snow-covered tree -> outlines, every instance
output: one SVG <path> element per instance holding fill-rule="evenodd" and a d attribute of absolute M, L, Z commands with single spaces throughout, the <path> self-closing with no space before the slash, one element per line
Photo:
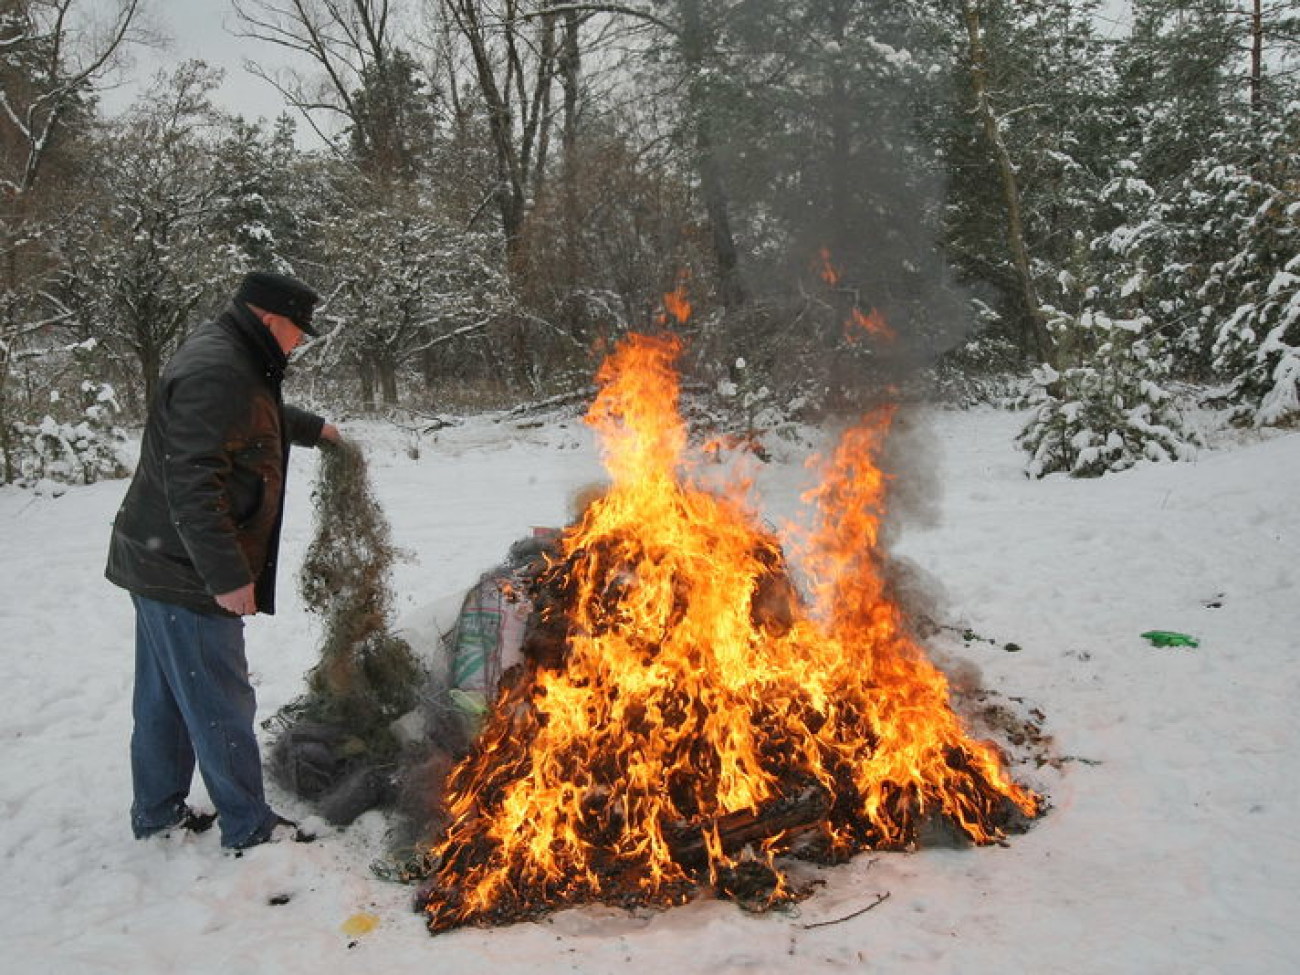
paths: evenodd
<path fill-rule="evenodd" d="M 1059 372 L 1047 365 L 1034 371 L 1028 402 L 1031 416 L 1017 440 L 1030 456 L 1025 473 L 1034 478 L 1061 471 L 1080 478 L 1124 470 L 1143 459 L 1162 461 L 1192 459 L 1197 438 L 1186 430 L 1177 402 L 1155 378 L 1167 373 L 1170 360 L 1162 351 L 1151 321 L 1144 317 L 1116 320 L 1090 310 L 1075 319 L 1058 320 L 1054 324 L 1076 348 L 1075 362 Z"/>
<path fill-rule="evenodd" d="M 81 383 L 78 391 L 81 402 L 74 415 L 68 416 L 56 392 L 51 394 L 51 412 L 35 423 L 19 422 L 16 426 L 20 440 L 18 481 L 21 485 L 39 489 L 49 482 L 57 484 L 90 484 L 102 479 L 124 477 L 128 471 L 123 454 L 126 438 L 125 432 L 116 424 L 120 408 L 112 386 L 86 380 Z M 64 415 L 65 419 L 56 419 L 55 414 Z"/>
<path fill-rule="evenodd" d="M 1225 237 L 1232 250 L 1227 258 L 1209 267 L 1196 296 L 1214 319 L 1212 355 L 1215 372 L 1229 384 L 1227 396 L 1237 418 L 1257 426 L 1297 422 L 1300 417 L 1300 101 L 1288 105 L 1275 122 L 1262 133 L 1254 167 L 1219 167 L 1208 175 L 1231 185 L 1240 216 L 1233 235 Z"/>
<path fill-rule="evenodd" d="M 74 312 L 80 337 L 97 337 L 107 366 L 147 403 L 166 359 L 196 320 L 215 313 L 239 274 L 272 250 L 267 216 L 249 160 L 252 149 L 249 132 L 214 109 L 209 98 L 221 75 L 201 62 L 192 61 L 157 79 L 156 85 L 122 122 L 110 128 L 99 147 L 104 164 L 91 179 L 93 197 L 61 236 L 62 291 Z"/>
<path fill-rule="evenodd" d="M 50 345 L 49 334 L 70 318 L 70 309 L 59 299 L 55 288 L 59 267 L 52 243 L 56 230 L 82 199 L 78 180 L 90 160 L 87 151 L 96 91 L 133 35 L 140 0 L 113 0 L 95 5 L 88 0 L 0 0 L 0 484 L 16 478 L 14 421 L 31 417 L 38 406 L 20 394 L 26 372 L 37 364 L 41 350 Z"/>
<path fill-rule="evenodd" d="M 399 398 L 399 377 L 423 372 L 427 381 L 438 375 L 465 375 L 456 358 L 474 360 L 478 353 L 492 354 L 487 337 L 513 303 L 500 264 L 501 239 L 493 234 L 469 232 L 452 220 L 429 194 L 414 186 L 363 187 L 339 187 L 317 229 L 321 238 L 321 256 L 329 270 L 333 297 L 322 310 L 325 321 L 337 324 L 308 358 L 313 368 L 337 371 L 341 366 L 359 379 L 362 402 L 368 406 L 395 405 Z M 511 365 L 495 358 L 492 365 L 505 372 Z M 430 380 L 425 387 L 435 395 L 438 389 Z M 467 371 L 481 375 L 485 370 L 472 367 Z"/>
<path fill-rule="evenodd" d="M 1168 387 L 1176 366 L 1169 334 L 1179 307 L 1171 298 L 1172 237 L 1167 223 L 1168 210 L 1131 160 L 1121 160 L 1098 194 L 1097 222 L 1111 224 L 1051 284 L 1050 326 L 1057 355 L 1057 366 L 1035 370 L 1028 397 L 1031 414 L 1017 441 L 1030 455 L 1026 473 L 1037 478 L 1060 470 L 1075 476 L 1094 476 L 1130 467 L 1140 459 L 1177 460 L 1192 458 L 1200 437 L 1186 424 L 1181 405 Z"/>
<path fill-rule="evenodd" d="M 1134 29 L 1118 47 L 1116 56 L 1120 99 L 1130 123 L 1118 134 L 1142 161 L 1141 175 L 1158 186 L 1183 176 L 1201 156 L 1207 139 L 1220 128 L 1230 105 L 1244 104 L 1246 65 L 1242 41 L 1246 19 L 1238 14 L 1234 0 L 1133 0 Z"/>
<path fill-rule="evenodd" d="M 218 191 L 214 200 L 213 222 L 216 238 L 236 247 L 242 264 L 249 269 L 292 270 L 289 255 L 301 251 L 307 232 L 298 212 L 296 188 L 304 165 L 294 146 L 294 125 L 287 116 L 281 116 L 268 131 L 261 123 L 251 124 L 238 117 L 221 117 L 213 135 L 213 151 L 221 164 L 211 172 Z"/>

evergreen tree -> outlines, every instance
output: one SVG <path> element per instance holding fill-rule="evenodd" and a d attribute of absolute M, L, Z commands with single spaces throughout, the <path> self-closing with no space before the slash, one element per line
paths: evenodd
<path fill-rule="evenodd" d="M 1296 422 L 1300 417 L 1300 223 L 1300 103 L 1292 102 L 1260 132 L 1255 165 L 1233 167 L 1224 162 L 1204 174 L 1232 192 L 1222 194 L 1240 215 L 1235 225 L 1224 229 L 1231 253 L 1223 260 L 1209 266 L 1197 293 L 1205 317 L 1214 323 L 1212 352 L 1214 370 L 1228 383 L 1227 398 L 1237 419 L 1257 426 Z"/>
<path fill-rule="evenodd" d="M 384 58 L 365 65 L 360 73 L 360 87 L 353 93 L 351 118 L 348 133 L 350 153 L 362 172 L 375 176 L 410 180 L 415 177 L 428 162 L 437 132 L 433 98 L 414 58 L 406 51 L 397 49 L 386 53 Z"/>
<path fill-rule="evenodd" d="M 920 107 L 932 100 L 939 63 L 927 44 L 932 23 L 916 3 L 864 4 L 838 0 L 834 2 L 752 5 L 728 24 L 727 58 L 709 80 L 721 105 L 717 124 L 743 242 L 759 293 L 787 291 L 821 277 L 823 248 L 830 256 L 844 281 L 859 289 L 863 305 L 920 327 L 926 309 L 917 296 L 940 285 L 932 245 L 939 196 L 934 165 L 918 136 L 916 122 Z"/>
<path fill-rule="evenodd" d="M 668 39 L 654 48 L 638 78 L 665 91 L 659 102 L 674 107 L 666 135 L 681 171 L 694 178 L 700 237 L 711 257 L 690 284 L 698 332 L 693 359 L 714 378 L 725 378 L 725 365 L 744 355 L 749 374 L 772 383 L 786 400 L 843 405 L 879 392 L 892 376 L 950 342 L 961 311 L 953 297 L 949 273 L 934 244 L 940 197 L 939 173 L 915 126 L 922 106 L 934 103 L 940 75 L 931 41 L 938 31 L 932 14 L 923 3 L 794 2 L 658 2 Z M 864 331 L 854 323 L 867 320 L 888 322 L 887 330 Z"/>
<path fill-rule="evenodd" d="M 1176 303 L 1169 298 L 1177 241 L 1168 224 L 1168 209 L 1131 160 L 1122 160 L 1099 194 L 1099 216 L 1114 226 L 1091 242 L 1087 252 L 1056 280 L 1055 294 L 1060 295 L 1060 307 L 1048 306 L 1057 354 L 1057 368 L 1035 369 L 1027 398 L 1031 413 L 1017 441 L 1031 455 L 1026 471 L 1037 478 L 1060 470 L 1075 476 L 1093 476 L 1125 469 L 1140 460 L 1190 460 L 1201 439 L 1185 420 L 1183 405 L 1170 389 L 1176 366 L 1170 323 L 1176 323 Z"/>
<path fill-rule="evenodd" d="M 320 662 L 308 673 L 309 695 L 289 706 L 288 712 L 334 722 L 391 761 L 392 744 L 388 724 L 414 706 L 419 688 L 420 667 L 406 641 L 392 632 L 391 567 L 400 553 L 392 544 L 390 527 L 373 492 L 364 455 L 356 444 L 347 441 L 327 447 L 322 453 L 314 498 L 316 503 L 315 533 L 299 575 L 300 587 L 307 608 L 323 618 L 325 625 Z"/>
<path fill-rule="evenodd" d="M 82 48 L 67 21 L 76 0 L 0 0 L 0 111 L 0 183 L 10 201 L 25 198 L 46 174 L 56 179 L 73 171 L 81 160 L 79 139 L 93 121 L 95 105 L 94 86 L 105 72 L 114 53 L 124 43 L 135 13 L 136 2 L 120 3 L 111 35 L 96 47 Z"/>
<path fill-rule="evenodd" d="M 1098 311 L 1091 311 L 1053 324 L 1075 345 L 1074 363 L 1059 372 L 1048 365 L 1035 370 L 1028 398 L 1030 416 L 1017 440 L 1030 456 L 1025 472 L 1033 478 L 1060 471 L 1080 478 L 1128 469 L 1141 459 L 1160 461 L 1193 459 L 1198 438 L 1186 425 L 1178 403 L 1161 382 L 1168 374 L 1171 361 L 1148 317 L 1115 320 Z"/>
<path fill-rule="evenodd" d="M 1208 139 L 1221 127 L 1226 116 L 1238 106 L 1244 106 L 1246 64 L 1243 56 L 1243 23 L 1232 0 L 1133 0 L 1133 30 L 1116 51 L 1120 103 L 1127 111 L 1127 123 L 1119 133 L 1128 150 L 1140 163 L 1141 175 L 1157 187 L 1188 172 L 1199 157 Z"/>
<path fill-rule="evenodd" d="M 311 802 L 331 824 L 348 825 L 366 810 L 389 803 L 395 792 L 394 774 L 401 746 L 395 723 L 415 707 L 424 678 L 420 664 L 407 642 L 392 631 L 392 592 L 388 574 L 399 553 L 391 543 L 389 526 L 372 491 L 363 454 L 356 445 L 346 441 L 323 449 L 315 493 L 315 533 L 299 576 L 300 590 L 307 608 L 322 617 L 323 633 L 319 663 L 307 673 L 307 692 L 284 707 L 263 725 L 279 731 L 270 751 L 270 770 L 281 785 Z"/>
<path fill-rule="evenodd" d="M 125 477 L 129 472 L 125 460 L 126 433 L 115 423 L 120 407 L 111 386 L 83 379 L 71 407 L 72 417 L 61 422 L 53 416 L 54 412 L 66 413 L 57 390 L 51 391 L 51 413 L 47 413 L 39 423 L 17 422 L 16 431 L 20 439 L 18 483 L 41 491 L 48 484 L 90 484 L 102 479 Z"/>
<path fill-rule="evenodd" d="M 224 119 L 215 134 L 212 151 L 221 164 L 212 172 L 218 184 L 214 222 L 217 239 L 230 242 L 237 248 L 242 268 L 290 270 L 289 256 L 302 250 L 307 232 L 296 204 L 295 184 L 300 173 L 300 161 L 294 145 L 294 125 L 283 115 L 267 132 L 261 124 L 252 124 L 238 118 Z"/>

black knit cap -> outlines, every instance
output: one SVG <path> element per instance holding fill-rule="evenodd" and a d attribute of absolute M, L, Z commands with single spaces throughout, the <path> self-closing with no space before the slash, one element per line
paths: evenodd
<path fill-rule="evenodd" d="M 320 301 L 320 295 L 304 282 L 289 276 L 272 272 L 259 271 L 246 274 L 235 294 L 235 300 L 257 306 L 263 310 L 288 317 L 303 331 L 313 336 L 320 334 L 312 324 L 313 307 Z"/>

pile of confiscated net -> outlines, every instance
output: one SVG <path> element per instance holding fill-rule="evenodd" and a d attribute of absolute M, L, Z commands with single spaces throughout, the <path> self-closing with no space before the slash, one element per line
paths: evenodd
<path fill-rule="evenodd" d="M 390 630 L 392 596 L 388 576 L 397 551 L 391 544 L 389 525 L 371 489 L 365 458 L 357 445 L 347 441 L 323 450 L 315 492 L 315 534 L 301 570 L 300 589 L 308 609 L 324 619 L 320 661 L 307 675 L 308 690 L 266 723 L 279 732 L 271 750 L 270 769 L 279 784 L 314 804 L 324 818 L 335 824 L 347 824 L 367 809 L 388 804 L 395 797 L 397 765 L 401 748 L 392 725 L 415 706 L 424 674 L 409 645 Z"/>

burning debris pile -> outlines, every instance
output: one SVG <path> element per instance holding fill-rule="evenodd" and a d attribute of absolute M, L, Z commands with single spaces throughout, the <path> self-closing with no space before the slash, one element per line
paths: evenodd
<path fill-rule="evenodd" d="M 848 432 L 822 470 L 821 484 L 805 497 L 821 514 L 800 547 L 803 598 L 795 591 L 781 546 L 737 497 L 722 497 L 693 485 L 679 474 L 688 436 L 677 409 L 676 338 L 632 336 L 601 367 L 599 394 L 586 419 L 599 435 L 612 486 L 561 536 L 558 554 L 538 579 L 532 596 L 540 618 L 526 639 L 524 673 L 503 685 L 472 752 L 449 775 L 445 798 L 450 824 L 428 858 L 435 866 L 418 898 L 431 930 L 515 921 L 586 901 L 633 905 L 682 903 L 706 883 L 721 895 L 765 907 L 801 897 L 775 859 L 786 854 L 829 864 L 866 849 L 910 848 L 938 821 L 977 844 L 992 842 L 1039 814 L 1039 797 L 1011 780 L 994 745 L 970 739 L 950 706 L 946 679 L 923 655 L 882 578 L 879 536 L 886 478 L 873 464 L 891 419 L 884 410 Z"/>

